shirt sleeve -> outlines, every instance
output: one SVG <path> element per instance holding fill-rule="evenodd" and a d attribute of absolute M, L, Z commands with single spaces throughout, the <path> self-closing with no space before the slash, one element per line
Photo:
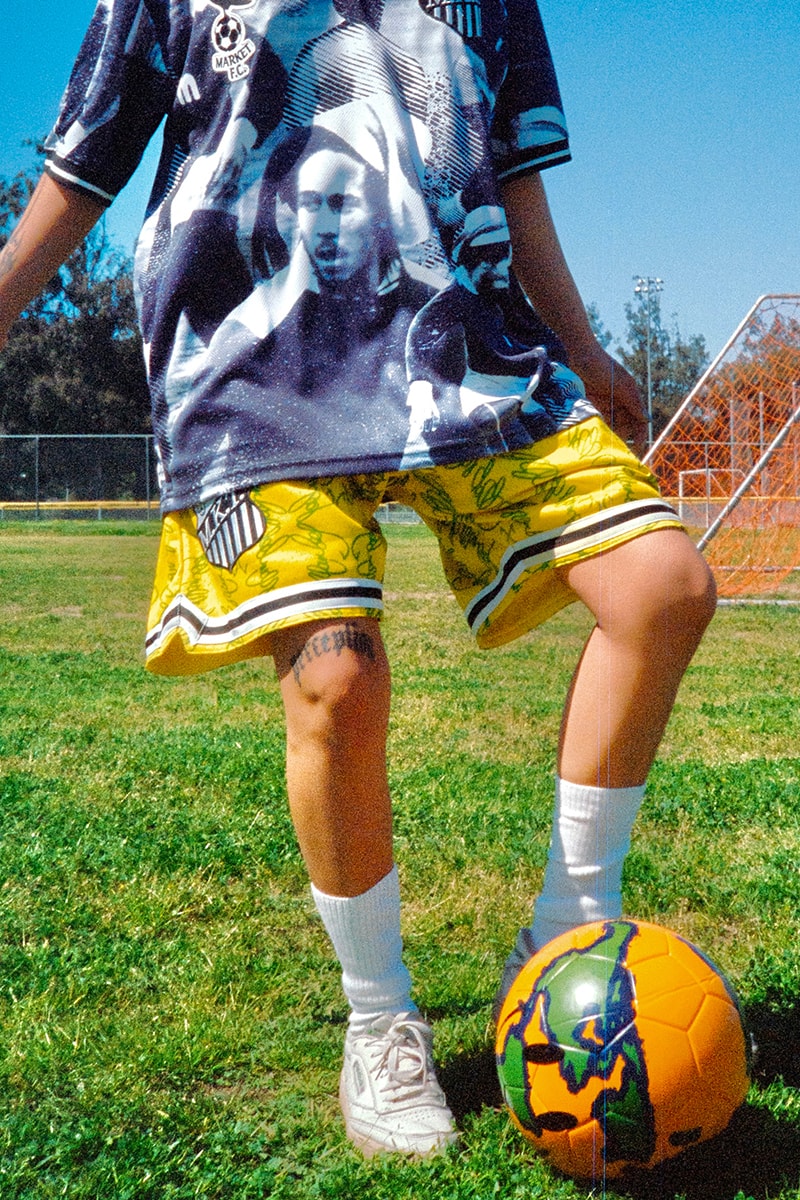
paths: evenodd
<path fill-rule="evenodd" d="M 168 109 L 173 88 L 165 62 L 165 54 L 150 11 L 153 0 L 99 0 L 64 94 L 56 123 L 45 144 L 45 170 L 59 182 L 88 194 L 100 202 L 109 205 L 134 172 L 149 141 Z"/>
<path fill-rule="evenodd" d="M 531 170 L 537 170 L 569 161 L 571 156 L 565 117 L 552 57 L 536 0 L 509 0 L 509 67 L 498 97 L 492 131 L 492 146 L 498 179 L 503 180 Z"/>

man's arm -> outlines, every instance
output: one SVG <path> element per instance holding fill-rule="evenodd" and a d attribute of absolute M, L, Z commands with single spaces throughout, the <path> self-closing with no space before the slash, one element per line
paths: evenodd
<path fill-rule="evenodd" d="M 553 222 L 541 177 L 538 172 L 529 172 L 505 183 L 502 195 L 511 236 L 515 274 L 539 315 L 561 339 L 569 354 L 569 365 L 583 380 L 589 396 L 618 435 L 641 452 L 646 444 L 646 418 L 637 386 L 631 375 L 602 348 L 593 333 L 581 298 L 565 259 Z"/>
<path fill-rule="evenodd" d="M 45 174 L 41 178 L 10 238 L 0 254 L 0 351 L 5 344 L 10 328 L 20 314 L 54 276 L 58 269 L 85 237 L 105 210 L 104 206 L 82 193 L 64 187 Z"/>

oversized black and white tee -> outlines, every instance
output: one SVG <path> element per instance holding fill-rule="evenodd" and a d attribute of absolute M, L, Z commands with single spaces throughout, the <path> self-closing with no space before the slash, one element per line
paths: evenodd
<path fill-rule="evenodd" d="M 164 147 L 135 256 L 136 287 L 153 407 L 164 510 L 180 509 L 266 481 L 421 467 L 502 452 L 527 444 L 594 413 L 554 334 L 539 320 L 514 278 L 500 182 L 570 158 L 558 87 L 536 0 L 260 0 L 227 4 L 198 0 L 99 0 L 48 143 L 46 169 L 59 181 L 111 204 L 161 126 Z"/>

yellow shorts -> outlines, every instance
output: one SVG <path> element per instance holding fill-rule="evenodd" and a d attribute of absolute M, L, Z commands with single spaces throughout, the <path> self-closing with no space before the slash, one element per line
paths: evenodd
<path fill-rule="evenodd" d="M 682 526 L 674 511 L 660 497 L 654 476 L 599 419 L 593 418 L 523 450 L 490 458 L 408 472 L 393 472 L 266 484 L 197 509 L 168 513 L 164 518 L 146 641 L 147 669 L 165 675 L 197 673 L 234 661 L 270 653 L 270 636 L 279 629 L 320 618 L 381 617 L 386 542 L 375 514 L 380 505 L 393 500 L 411 506 L 436 534 L 447 580 L 481 648 L 500 645 L 535 627 L 576 597 L 554 568 L 565 566 L 657 528 Z"/>

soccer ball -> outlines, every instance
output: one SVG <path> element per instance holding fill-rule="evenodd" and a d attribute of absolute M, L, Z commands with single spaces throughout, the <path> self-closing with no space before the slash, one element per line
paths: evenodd
<path fill-rule="evenodd" d="M 242 21 L 237 16 L 226 13 L 217 18 L 213 27 L 213 37 L 216 48 L 223 53 L 231 52 L 237 47 L 244 33 L 244 27 Z"/>
<path fill-rule="evenodd" d="M 618 920 L 585 925 L 554 939 L 528 961 L 513 983 L 499 1014 L 496 1037 L 496 1061 L 503 1096 L 517 1127 L 562 1173 L 583 1179 L 616 1178 L 629 1168 L 650 1168 L 723 1131 L 742 1102 L 749 1087 L 750 1053 L 737 998 L 730 984 L 699 949 L 664 928 L 649 923 Z"/>

